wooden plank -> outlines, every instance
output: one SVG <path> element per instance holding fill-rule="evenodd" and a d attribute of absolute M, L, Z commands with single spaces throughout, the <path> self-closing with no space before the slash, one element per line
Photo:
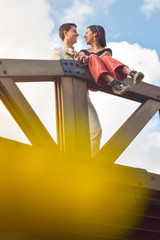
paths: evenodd
<path fill-rule="evenodd" d="M 160 183 L 159 185 L 160 179 L 160 175 L 158 174 L 150 173 L 148 172 L 144 169 L 137 168 L 125 166 L 117 164 L 114 164 L 109 167 L 105 169 L 105 174 L 107 177 L 107 181 L 108 185 L 111 184 L 118 184 L 125 185 L 125 189 L 128 185 L 128 189 L 130 189 L 133 187 L 137 189 L 149 189 L 160 193 Z M 100 166 L 97 163 L 96 167 L 98 172 Z M 120 191 L 122 192 L 122 187 Z"/>
<path fill-rule="evenodd" d="M 61 77 L 56 84 L 56 97 L 57 105 L 56 103 L 57 113 L 57 125 L 58 141 L 62 150 L 66 153 L 86 158 L 90 157 L 90 148 L 89 133 L 88 112 L 87 95 L 86 86 L 86 82 L 82 80 L 69 77 Z"/>
<path fill-rule="evenodd" d="M 65 74 L 62 68 L 61 64 L 59 60 L 34 60 L 12 59 L 0 59 L 0 77 L 12 77 L 16 82 L 49 81 L 55 81 L 57 76 L 64 76 Z M 128 92 L 119 97 L 121 97 L 140 102 L 144 102 L 149 98 L 153 99 L 157 101 L 160 101 L 160 87 L 145 83 L 145 77 L 143 82 L 137 85 L 133 85 L 133 84 L 130 78 L 127 78 L 125 82 L 130 84 L 131 88 Z M 111 87 L 106 85 L 107 86 L 100 86 L 96 85 L 87 67 L 86 68 L 86 72 L 87 88 L 95 90 L 105 92 L 111 94 L 113 94 Z"/>
<path fill-rule="evenodd" d="M 90 158 L 90 139 L 89 128 L 88 109 L 88 104 L 87 95 L 86 82 L 80 79 L 73 78 L 73 83 L 74 101 L 74 105 L 76 121 L 76 134 L 77 140 L 78 152 L 80 152 L 82 157 L 87 159 Z"/>
<path fill-rule="evenodd" d="M 18 124 L 31 143 L 31 144 L 39 146 L 48 147 L 52 146 L 56 149 L 57 149 L 57 145 L 56 144 L 44 126 L 23 95 L 13 80 L 9 78 L 0 78 L 0 97 L 2 101 L 12 116 Z"/>
<path fill-rule="evenodd" d="M 131 116 L 120 128 L 109 140 L 102 148 L 95 157 L 94 160 L 97 164 L 109 165 L 114 163 L 127 147 L 144 127 L 148 122 L 160 108 L 160 103 L 152 100 L 148 100 L 148 101 L 141 105 Z"/>
<path fill-rule="evenodd" d="M 19 81 L 21 82 L 25 81 L 29 82 L 36 81 L 54 81 L 55 77 L 55 76 L 64 75 L 64 74 L 60 61 L 56 60 L 32 60 L 12 59 L 0 59 L 0 77 L 12 77 L 15 81 Z"/>
<path fill-rule="evenodd" d="M 62 104 L 61 91 L 61 82 L 59 78 L 55 81 L 55 99 L 56 115 L 56 120 L 57 136 L 57 143 L 61 150 L 64 151 L 64 145 L 63 136 L 63 132 L 62 115 L 62 106 L 61 108 Z"/>
<path fill-rule="evenodd" d="M 75 122 L 74 103 L 74 98 L 73 87 L 72 78 L 70 77 L 60 77 L 55 86 L 55 93 L 57 101 L 56 106 L 57 112 L 56 110 L 57 116 L 57 135 L 58 143 L 60 146 L 61 150 L 72 155 L 76 155 L 77 151 L 76 146 L 76 126 Z M 72 138 L 72 143 L 71 141 Z"/>

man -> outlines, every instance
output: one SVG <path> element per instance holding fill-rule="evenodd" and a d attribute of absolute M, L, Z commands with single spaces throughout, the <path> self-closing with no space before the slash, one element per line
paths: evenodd
<path fill-rule="evenodd" d="M 70 23 L 66 23 L 66 24 L 61 25 L 59 29 L 59 35 L 63 42 L 63 43 L 62 47 L 56 48 L 53 49 L 52 58 L 53 60 L 68 59 L 73 59 L 73 57 L 68 54 L 67 51 L 68 49 L 72 50 L 71 49 L 75 50 L 74 49 L 73 45 L 77 42 L 77 37 L 80 35 L 77 32 L 77 26 L 74 24 Z"/>
<path fill-rule="evenodd" d="M 63 43 L 62 47 L 56 48 L 53 49 L 52 56 L 52 60 L 69 59 L 75 59 L 76 57 L 73 45 L 77 42 L 77 38 L 79 35 L 77 31 L 77 27 L 76 24 L 72 23 L 64 23 L 66 24 L 62 24 L 59 29 L 59 35 L 63 42 Z M 89 95 L 90 94 L 87 95 L 88 101 L 88 107 L 89 121 L 90 133 L 91 151 L 92 157 L 98 152 L 100 145 L 100 143 L 102 132 L 101 126 L 99 121 L 98 116 L 94 107 L 90 100 Z"/>

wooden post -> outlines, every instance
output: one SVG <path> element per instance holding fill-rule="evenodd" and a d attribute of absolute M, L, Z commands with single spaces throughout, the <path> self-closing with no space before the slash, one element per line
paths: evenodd
<path fill-rule="evenodd" d="M 82 79 L 78 79 L 69 76 L 67 77 L 60 77 L 55 83 L 56 108 L 57 110 L 57 134 L 58 144 L 64 153 L 73 155 L 79 158 L 86 159 L 90 158 L 90 140 L 89 133 L 88 110 L 87 95 L 86 82 Z"/>

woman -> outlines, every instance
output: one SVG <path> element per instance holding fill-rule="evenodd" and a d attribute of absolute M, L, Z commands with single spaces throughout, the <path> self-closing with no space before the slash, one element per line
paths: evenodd
<path fill-rule="evenodd" d="M 82 49 L 79 54 L 79 60 L 81 61 L 88 66 L 93 77 L 96 83 L 100 85 L 111 84 L 113 92 L 116 94 L 122 94 L 126 92 L 130 87 L 130 86 L 124 83 L 121 82 L 127 78 L 125 77 L 129 76 L 133 79 L 133 83 L 136 84 L 140 82 L 141 82 L 144 77 L 143 73 L 130 70 L 129 67 L 113 58 L 112 57 L 112 50 L 108 48 L 105 48 L 106 46 L 105 32 L 103 27 L 98 25 L 92 25 L 87 28 L 87 29 L 86 33 L 84 37 L 85 39 L 87 44 L 91 46 L 90 48 L 86 50 Z"/>

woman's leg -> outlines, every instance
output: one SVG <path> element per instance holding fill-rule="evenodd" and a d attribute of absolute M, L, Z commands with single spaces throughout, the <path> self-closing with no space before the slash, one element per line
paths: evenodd
<path fill-rule="evenodd" d="M 96 84 L 100 85 L 104 85 L 106 84 L 106 80 L 105 80 L 101 77 L 104 73 L 105 76 L 105 74 L 109 74 L 108 69 L 107 71 L 106 67 L 102 61 L 97 55 L 93 54 L 92 53 L 89 57 L 89 61 L 88 66 L 93 78 L 94 78 L 94 79 L 96 83 Z"/>
<path fill-rule="evenodd" d="M 106 81 L 106 83 L 110 84 L 112 88 L 112 91 L 116 94 L 120 95 L 125 93 L 125 92 L 129 90 L 130 86 L 117 80 L 118 79 L 114 79 L 113 77 L 106 73 L 103 73 L 101 77 Z"/>
<path fill-rule="evenodd" d="M 104 56 L 102 59 L 103 62 L 110 75 L 112 75 L 112 76 L 120 81 L 124 81 L 126 79 L 127 75 L 127 74 L 124 70 L 124 72 L 121 70 L 126 68 L 124 67 L 129 68 L 126 65 L 119 61 L 109 56 Z"/>
<path fill-rule="evenodd" d="M 89 61 L 88 66 L 92 75 L 92 76 L 97 84 L 102 85 L 111 84 L 113 92 L 117 94 L 122 94 L 128 90 L 129 89 L 129 85 L 122 83 L 115 79 L 115 77 L 116 75 L 110 73 L 103 62 L 97 55 L 91 54 L 89 57 Z"/>
<path fill-rule="evenodd" d="M 125 66 L 121 68 L 122 73 L 129 75 L 132 79 L 134 84 L 137 84 L 141 82 L 144 77 L 144 74 L 141 72 L 133 71 L 130 69 L 128 68 L 130 67 Z"/>
<path fill-rule="evenodd" d="M 132 71 L 129 67 L 124 64 L 113 58 L 108 56 L 104 56 L 102 60 L 106 67 L 108 71 L 112 76 L 120 81 L 124 81 L 128 75 L 129 76 L 132 78 L 134 84 L 141 82 L 144 77 L 144 74 L 142 72 Z"/>

